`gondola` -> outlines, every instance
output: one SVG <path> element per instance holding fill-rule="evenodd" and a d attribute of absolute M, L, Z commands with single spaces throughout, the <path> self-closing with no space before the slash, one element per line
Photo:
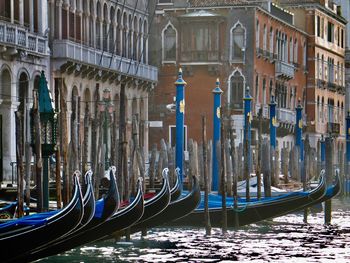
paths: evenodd
<path fill-rule="evenodd" d="M 166 209 L 159 214 L 150 219 L 143 222 L 132 227 L 131 228 L 131 233 L 137 232 L 143 230 L 141 229 L 156 227 L 161 225 L 172 221 L 184 217 L 194 211 L 201 201 L 200 188 L 198 179 L 194 175 L 193 179 L 193 183 L 192 190 L 188 192 L 188 194 L 174 201 L 170 202 Z"/>
<path fill-rule="evenodd" d="M 336 174 L 334 183 L 332 185 L 327 187 L 326 191 L 324 196 L 308 205 L 308 207 L 310 207 L 324 202 L 334 197 L 340 192 L 341 186 L 341 182 L 339 172 L 340 171 L 336 170 Z M 300 210 L 299 208 L 298 210 Z"/>
<path fill-rule="evenodd" d="M 227 227 L 238 227 L 249 224 L 258 222 L 267 219 L 283 215 L 296 210 L 304 208 L 323 197 L 325 193 L 326 186 L 324 173 L 322 172 L 318 186 L 313 190 L 306 192 L 295 192 L 285 195 L 268 199 L 261 201 L 238 203 L 237 209 L 232 206 L 227 208 Z M 171 225 L 190 226 L 204 226 L 204 208 L 198 208 L 188 215 L 187 216 L 170 223 Z M 221 205 L 218 201 L 215 208 L 213 202 L 209 210 L 211 226 L 220 227 L 222 224 L 222 210 Z"/>
<path fill-rule="evenodd" d="M 14 201 L 10 203 L 5 202 L 7 203 L 4 206 L 0 207 L 0 219 L 9 219 L 13 218 L 16 211 L 16 210 L 18 203 L 17 201 Z"/>
<path fill-rule="evenodd" d="M 181 179 L 180 170 L 181 169 L 177 168 L 175 170 L 176 177 L 176 181 L 175 184 L 171 189 L 170 193 L 171 197 L 170 202 L 172 202 L 176 200 L 181 196 L 182 192 L 182 188 Z M 169 168 L 164 168 L 167 169 Z M 168 170 L 167 171 L 168 173 Z"/>
<path fill-rule="evenodd" d="M 131 228 L 127 230 L 129 234 L 130 233 L 136 232 L 135 229 L 138 229 L 141 225 L 142 227 L 143 222 L 151 220 L 159 214 L 165 209 L 166 209 L 170 202 L 171 198 L 170 192 L 168 172 L 169 172 L 168 168 L 164 168 L 162 172 L 163 181 L 161 190 L 154 196 L 148 200 L 145 201 L 144 208 L 144 212 L 142 216 L 137 223 L 134 224 Z M 126 231 L 122 231 L 117 234 L 121 236 L 126 235 Z M 177 194 L 177 190 L 172 193 Z"/>
<path fill-rule="evenodd" d="M 48 217 L 45 216 L 41 218 L 38 214 L 32 217 L 31 221 L 29 216 L 24 218 L 13 220 L 9 222 L 1 224 L 2 230 L 8 229 L 10 231 L 2 231 L 0 234 L 0 247 L 2 248 L 1 257 L 1 262 L 12 262 L 17 256 L 27 252 L 45 243 L 58 238 L 63 235 L 71 231 L 81 222 L 84 213 L 83 208 L 83 199 L 79 182 L 78 177 L 74 175 L 74 189 L 73 198 L 67 206 L 61 210 Z"/>
<path fill-rule="evenodd" d="M 68 250 L 88 243 L 97 240 L 106 236 L 110 234 L 115 231 L 119 231 L 124 229 L 130 226 L 136 222 L 140 219 L 143 213 L 144 209 L 144 204 L 143 193 L 141 183 L 141 179 L 139 179 L 138 184 L 138 191 L 136 196 L 130 204 L 124 208 L 115 212 L 112 216 L 102 223 L 94 227 L 88 229 L 68 239 L 63 240 L 53 246 L 49 246 L 36 253 L 27 256 L 25 260 L 27 261 L 31 261 L 57 254 L 61 253 Z"/>
<path fill-rule="evenodd" d="M 110 180 L 108 192 L 104 197 L 97 201 L 95 206 L 94 204 L 94 212 L 90 220 L 84 224 L 79 228 L 75 231 L 67 235 L 62 238 L 50 243 L 44 245 L 31 251 L 26 255 L 22 255 L 20 259 L 27 261 L 31 261 L 54 254 L 55 250 L 61 251 L 61 249 L 65 244 L 74 243 L 74 240 L 79 239 L 84 232 L 94 228 L 101 224 L 110 218 L 116 211 L 119 207 L 120 203 L 118 189 L 116 185 L 115 175 L 116 169 L 115 167 L 111 167 L 109 171 L 110 175 Z M 89 172 L 88 180 L 92 181 L 91 180 L 92 171 Z M 91 191 L 93 186 L 90 183 Z"/>
<path fill-rule="evenodd" d="M 161 190 L 154 196 L 151 198 L 147 200 L 145 200 L 144 207 L 144 212 L 142 216 L 138 222 L 137 221 L 136 225 L 155 216 L 163 211 L 168 205 L 170 201 L 171 196 L 170 195 L 170 188 L 169 184 L 168 171 L 167 169 L 163 169 L 162 174 L 163 179 L 162 186 Z"/>

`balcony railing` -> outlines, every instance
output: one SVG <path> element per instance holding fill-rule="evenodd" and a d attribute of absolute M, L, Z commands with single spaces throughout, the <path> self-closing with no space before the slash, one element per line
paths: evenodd
<path fill-rule="evenodd" d="M 340 133 L 340 124 L 338 123 L 328 122 L 327 125 L 327 132 L 331 134 L 332 135 L 339 135 Z"/>
<path fill-rule="evenodd" d="M 277 108 L 276 111 L 277 118 L 279 122 L 290 123 L 294 123 L 296 118 L 295 111 L 283 108 Z"/>
<path fill-rule="evenodd" d="M 283 61 L 276 61 L 275 66 L 275 71 L 276 77 L 277 77 L 289 80 L 290 79 L 294 78 L 294 65 Z"/>
<path fill-rule="evenodd" d="M 108 70 L 116 71 L 126 75 L 134 76 L 154 82 L 158 80 L 158 69 L 155 67 L 146 64 L 140 63 L 137 61 L 111 54 L 112 53 L 105 52 L 67 40 L 55 40 L 53 43 L 53 52 L 52 54 L 53 58 L 63 58 L 76 61 L 79 63 L 87 64 L 104 68 Z"/>
<path fill-rule="evenodd" d="M 13 46 L 14 48 L 18 48 L 22 49 L 31 53 L 35 53 L 35 55 L 41 55 L 39 56 L 47 55 L 46 48 L 47 44 L 47 40 L 45 37 L 38 35 L 34 33 L 29 33 L 26 28 L 22 26 L 9 23 L 4 21 L 0 21 L 0 43 L 6 46 Z"/>

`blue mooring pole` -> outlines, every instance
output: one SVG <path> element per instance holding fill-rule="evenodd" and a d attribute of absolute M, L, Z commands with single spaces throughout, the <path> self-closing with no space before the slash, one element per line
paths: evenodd
<path fill-rule="evenodd" d="M 270 145 L 274 150 L 276 147 L 276 128 L 277 124 L 276 111 L 276 103 L 274 99 L 274 96 L 272 96 L 271 99 L 271 101 L 269 105 L 270 107 Z"/>
<path fill-rule="evenodd" d="M 325 169 L 325 140 L 323 135 L 321 135 L 320 145 L 321 151 L 321 169 Z"/>
<path fill-rule="evenodd" d="M 303 107 L 301 106 L 300 99 L 296 108 L 296 121 L 295 140 L 295 145 L 298 146 L 299 146 L 300 154 L 300 160 L 303 161 L 303 155 L 302 148 L 303 150 L 302 141 L 302 132 L 303 126 L 302 113 Z"/>
<path fill-rule="evenodd" d="M 250 160 L 251 136 L 251 125 L 252 117 L 251 106 L 252 98 L 250 95 L 249 91 L 249 87 L 247 87 L 244 99 L 244 141 L 247 141 L 248 145 L 247 146 L 247 151 L 246 156 L 247 160 L 243 160 L 248 163 L 248 166 L 250 172 Z"/>
<path fill-rule="evenodd" d="M 178 78 L 175 83 L 176 89 L 176 148 L 176 157 L 175 163 L 176 161 L 176 167 L 180 169 L 179 170 L 181 180 L 180 181 L 182 187 L 183 185 L 183 165 L 184 143 L 184 121 L 185 105 L 184 92 L 184 88 L 187 83 L 183 80 L 182 75 L 182 71 L 180 67 L 178 74 Z"/>
<path fill-rule="evenodd" d="M 217 148 L 216 146 L 220 140 L 221 124 L 221 114 L 220 110 L 221 104 L 221 95 L 223 91 L 220 88 L 220 83 L 218 78 L 216 82 L 216 87 L 212 90 L 214 102 L 213 105 L 213 142 L 212 153 L 213 157 L 212 174 L 212 190 L 214 191 L 218 191 L 219 189 L 219 168 L 217 156 Z"/>

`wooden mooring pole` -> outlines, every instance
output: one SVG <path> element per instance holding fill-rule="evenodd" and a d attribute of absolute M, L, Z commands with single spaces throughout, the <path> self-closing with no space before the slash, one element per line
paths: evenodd
<path fill-rule="evenodd" d="M 221 185 L 222 205 L 222 233 L 226 235 L 227 229 L 227 220 L 226 201 L 226 171 L 225 152 L 225 132 L 224 123 L 222 123 L 221 128 L 221 132 L 220 141 L 221 145 L 220 159 L 221 167 L 220 171 L 221 179 Z"/>
<path fill-rule="evenodd" d="M 325 164 L 326 180 L 326 184 L 327 186 L 331 185 L 333 177 L 333 138 L 329 137 L 325 139 Z M 330 198 L 329 200 L 325 201 L 324 215 L 325 223 L 326 224 L 330 224 L 331 222 L 332 202 Z"/>
<path fill-rule="evenodd" d="M 211 227 L 209 209 L 208 199 L 209 197 L 209 185 L 208 181 L 207 164 L 207 147 L 206 126 L 206 117 L 202 115 L 202 137 L 203 157 L 203 166 L 204 186 L 204 217 L 205 225 L 206 235 L 211 235 Z"/>

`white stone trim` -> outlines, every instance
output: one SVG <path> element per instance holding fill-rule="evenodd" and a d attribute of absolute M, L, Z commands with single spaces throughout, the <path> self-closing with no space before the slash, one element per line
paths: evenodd
<path fill-rule="evenodd" d="M 246 35 L 247 31 L 246 29 L 240 21 L 239 20 L 231 27 L 230 32 L 230 41 L 229 58 L 230 64 L 240 62 L 244 64 L 245 63 L 246 51 Z M 233 31 L 237 26 L 241 26 L 241 27 L 244 31 L 244 35 L 243 44 L 244 52 L 243 56 L 242 61 L 236 61 L 232 59 L 233 51 Z"/>
<path fill-rule="evenodd" d="M 229 76 L 227 81 L 228 85 L 227 96 L 227 101 L 229 105 L 231 101 L 231 79 L 234 75 L 237 72 L 241 73 L 240 74 L 243 78 L 243 96 L 244 96 L 245 89 L 246 83 L 246 79 L 243 73 L 241 68 L 237 67 L 236 67 Z M 242 98 L 243 101 L 243 97 Z"/>
<path fill-rule="evenodd" d="M 174 25 L 172 24 L 170 20 L 169 20 L 165 27 L 162 30 L 161 37 L 162 35 L 162 64 L 169 63 L 176 64 L 176 59 L 175 61 L 171 61 L 165 60 L 165 50 L 164 46 L 165 38 L 164 34 L 165 32 L 168 28 L 169 27 L 173 28 L 175 31 L 176 36 L 175 37 L 175 43 L 176 47 L 175 52 L 175 58 L 177 58 L 178 39 L 178 32 Z"/>

